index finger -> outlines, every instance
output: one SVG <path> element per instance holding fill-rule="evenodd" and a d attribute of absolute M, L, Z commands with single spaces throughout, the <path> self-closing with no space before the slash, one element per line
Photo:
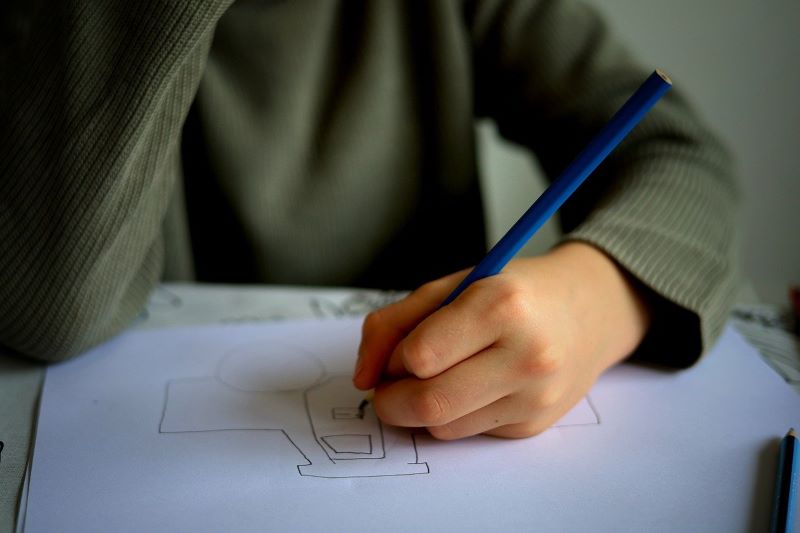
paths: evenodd
<path fill-rule="evenodd" d="M 484 350 L 498 341 L 507 325 L 506 313 L 497 313 L 492 311 L 497 307 L 493 302 L 495 295 L 492 291 L 482 290 L 476 284 L 469 288 L 457 299 L 446 306 L 436 310 L 424 319 L 398 343 L 388 360 L 384 372 L 389 377 L 401 377 L 410 373 L 416 377 L 426 379 L 439 374 L 465 359 Z"/>
<path fill-rule="evenodd" d="M 436 310 L 447 295 L 466 274 L 466 270 L 439 279 L 422 286 L 400 301 L 368 314 L 362 327 L 362 337 L 358 352 L 358 359 L 353 379 L 354 386 L 362 390 L 374 388 L 378 382 L 395 347 L 425 318 Z"/>

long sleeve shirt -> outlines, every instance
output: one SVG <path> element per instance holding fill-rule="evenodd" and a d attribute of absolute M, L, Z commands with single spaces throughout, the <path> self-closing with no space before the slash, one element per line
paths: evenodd
<path fill-rule="evenodd" d="M 4 41 L 0 50 L 0 344 L 25 355 L 53 361 L 74 355 L 122 330 L 139 312 L 160 279 L 354 286 L 405 289 L 477 262 L 486 250 L 473 125 L 477 117 L 493 120 L 504 137 L 531 150 L 549 177 L 555 177 L 650 73 L 617 41 L 593 9 L 574 1 L 298 1 L 284 2 L 67 0 L 55 3 L 13 2 L 2 8 Z M 720 332 L 732 300 L 737 271 L 734 224 L 737 191 L 728 154 L 682 96 L 679 86 L 668 94 L 564 207 L 559 215 L 567 239 L 586 241 L 606 252 L 651 295 L 656 314 L 652 334 L 642 347 L 642 356 L 681 366 L 692 363 Z"/>

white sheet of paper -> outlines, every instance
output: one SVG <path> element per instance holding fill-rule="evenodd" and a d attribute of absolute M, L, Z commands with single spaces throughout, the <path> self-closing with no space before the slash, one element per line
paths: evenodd
<path fill-rule="evenodd" d="M 678 373 L 625 364 L 606 373 L 583 401 L 555 427 L 532 439 L 515 440 L 477 437 L 454 442 L 438 442 L 423 433 L 381 425 L 369 408 L 362 420 L 355 409 L 363 396 L 349 382 L 360 330 L 360 320 L 286 321 L 277 324 L 212 326 L 128 332 L 74 360 L 48 368 L 42 395 L 24 531 L 401 531 L 405 530 L 732 531 L 767 528 L 779 439 L 790 426 L 800 427 L 800 399 L 730 327 L 711 354 L 691 370 Z"/>

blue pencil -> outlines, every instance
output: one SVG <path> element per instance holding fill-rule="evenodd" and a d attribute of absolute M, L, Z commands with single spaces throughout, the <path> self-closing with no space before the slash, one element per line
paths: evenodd
<path fill-rule="evenodd" d="M 657 69 L 643 83 L 585 148 L 531 206 L 500 240 L 449 295 L 440 306 L 448 305 L 470 284 L 480 279 L 497 274 L 542 225 L 552 216 L 607 156 L 635 126 L 672 85 L 671 81 L 667 75 Z M 363 418 L 366 406 L 372 399 L 371 391 L 358 407 L 360 417 Z"/>
<path fill-rule="evenodd" d="M 663 73 L 656 69 L 643 83 L 585 148 L 544 192 L 443 302 L 442 306 L 449 304 L 467 287 L 477 280 L 497 274 L 519 250 L 562 205 L 620 142 L 640 121 L 652 107 L 671 86 L 671 80 Z"/>
<path fill-rule="evenodd" d="M 794 522 L 793 516 L 796 503 L 798 488 L 800 481 L 800 460 L 797 456 L 800 452 L 800 445 L 795 430 L 791 429 L 781 441 L 775 490 L 773 497 L 773 505 L 770 526 L 770 533 L 788 533 L 792 531 Z"/>

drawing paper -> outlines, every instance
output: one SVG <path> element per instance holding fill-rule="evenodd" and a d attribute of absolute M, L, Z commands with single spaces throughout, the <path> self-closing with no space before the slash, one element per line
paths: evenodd
<path fill-rule="evenodd" d="M 422 431 L 393 428 L 380 423 L 370 408 L 361 419 L 356 408 L 364 396 L 349 383 L 362 321 L 350 319 L 250 325 L 205 326 L 128 332 L 78 358 L 48 369 L 42 395 L 25 520 L 25 531 L 331 531 L 520 530 L 737 531 L 767 527 L 778 440 L 790 426 L 800 427 L 800 398 L 729 328 L 713 351 L 694 368 L 679 373 L 625 364 L 606 372 L 584 400 L 554 427 L 535 438 L 516 440 L 476 437 L 454 442 L 437 442 Z"/>

